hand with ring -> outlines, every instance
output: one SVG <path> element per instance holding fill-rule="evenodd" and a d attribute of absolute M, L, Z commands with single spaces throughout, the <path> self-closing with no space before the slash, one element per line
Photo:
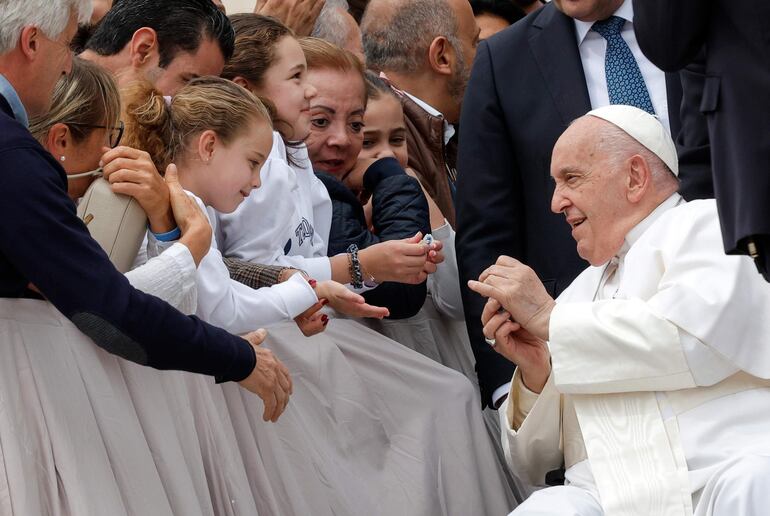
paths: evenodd
<path fill-rule="evenodd" d="M 525 384 L 530 390 L 537 393 L 541 392 L 550 374 L 551 369 L 550 360 L 550 354 L 546 341 L 533 335 L 518 323 L 513 321 L 510 314 L 502 308 L 499 302 L 494 299 L 488 299 L 482 314 L 483 333 L 486 341 L 499 353 L 518 366 Z"/>

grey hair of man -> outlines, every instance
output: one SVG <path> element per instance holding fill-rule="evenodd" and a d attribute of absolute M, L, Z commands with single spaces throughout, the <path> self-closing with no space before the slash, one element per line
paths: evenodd
<path fill-rule="evenodd" d="M 70 13 L 77 15 L 78 23 L 87 23 L 90 19 L 93 7 L 92 0 L 0 0 L 0 55 L 6 54 L 16 47 L 24 27 L 33 26 L 38 28 L 50 39 L 54 40 L 61 36 L 69 22 Z"/>
<path fill-rule="evenodd" d="M 457 53 L 460 66 L 467 68 L 462 51 L 462 46 L 457 35 L 459 29 L 457 19 L 451 7 L 446 0 L 400 0 L 392 3 L 392 16 L 388 20 L 372 14 L 369 8 L 364 13 L 361 24 L 364 50 L 368 67 L 378 71 L 390 71 L 402 73 L 413 73 L 422 69 L 426 62 L 429 48 L 435 37 L 445 36 Z"/>
<path fill-rule="evenodd" d="M 596 132 L 597 143 L 596 148 L 609 159 L 613 166 L 618 166 L 634 155 L 640 155 L 645 161 L 650 169 L 653 183 L 659 190 L 675 192 L 678 188 L 679 180 L 661 158 L 640 143 L 620 128 L 609 122 L 603 120 Z"/>
<path fill-rule="evenodd" d="M 316 37 L 327 41 L 334 44 L 339 47 L 344 48 L 348 38 L 348 26 L 342 13 L 349 11 L 349 5 L 347 0 L 326 0 L 326 1 L 317 19 L 311 34 L 312 37 Z"/>

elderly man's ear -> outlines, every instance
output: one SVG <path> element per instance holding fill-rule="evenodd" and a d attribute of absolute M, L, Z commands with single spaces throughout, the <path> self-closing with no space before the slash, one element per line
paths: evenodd
<path fill-rule="evenodd" d="M 436 73 L 443 75 L 452 76 L 455 67 L 456 59 L 456 51 L 447 38 L 443 36 L 435 37 L 429 48 L 428 57 L 431 69 Z"/>
<path fill-rule="evenodd" d="M 133 68 L 147 70 L 145 69 L 157 67 L 160 59 L 158 47 L 157 35 L 154 29 L 147 27 L 142 27 L 135 32 L 129 44 L 129 49 L 130 61 Z"/>
<path fill-rule="evenodd" d="M 646 160 L 641 155 L 633 155 L 627 162 L 627 198 L 630 203 L 636 204 L 644 200 L 646 194 L 652 185 L 652 172 Z"/>

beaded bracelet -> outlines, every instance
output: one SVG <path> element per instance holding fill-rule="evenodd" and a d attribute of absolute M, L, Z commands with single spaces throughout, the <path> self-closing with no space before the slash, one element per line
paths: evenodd
<path fill-rule="evenodd" d="M 358 246 L 352 243 L 347 249 L 349 261 L 349 270 L 351 277 L 351 283 L 355 289 L 359 289 L 363 287 L 363 277 L 361 269 L 361 266 L 358 255 Z"/>

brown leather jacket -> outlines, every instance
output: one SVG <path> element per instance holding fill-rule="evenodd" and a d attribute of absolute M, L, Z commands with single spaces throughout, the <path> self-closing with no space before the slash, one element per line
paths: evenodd
<path fill-rule="evenodd" d="M 416 103 L 406 95 L 401 94 L 401 100 L 404 111 L 407 131 L 408 166 L 415 171 L 422 185 L 435 202 L 451 226 L 455 228 L 455 211 L 450 180 L 453 185 L 456 178 L 456 168 L 457 148 L 455 136 L 450 140 L 449 145 L 444 145 L 444 119 L 428 113 Z"/>

